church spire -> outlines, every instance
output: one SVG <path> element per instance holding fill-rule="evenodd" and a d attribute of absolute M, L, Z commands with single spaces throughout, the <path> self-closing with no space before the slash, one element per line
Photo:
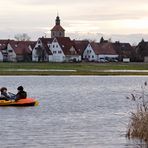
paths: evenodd
<path fill-rule="evenodd" d="M 56 21 L 56 25 L 60 25 L 60 19 L 59 14 L 57 14 Z"/>
<path fill-rule="evenodd" d="M 65 37 L 65 32 L 64 28 L 60 25 L 60 18 L 58 13 L 55 21 L 55 25 L 51 30 L 51 38 L 60 37 Z"/>

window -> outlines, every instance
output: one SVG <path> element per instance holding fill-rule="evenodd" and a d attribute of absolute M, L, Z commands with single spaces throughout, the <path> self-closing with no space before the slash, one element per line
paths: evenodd
<path fill-rule="evenodd" d="M 58 52 L 54 51 L 53 50 L 53 54 L 56 54 Z"/>
<path fill-rule="evenodd" d="M 58 51 L 59 54 L 63 53 L 61 52 L 63 51 Z"/>
<path fill-rule="evenodd" d="M 8 51 L 11 53 L 14 51 L 10 50 Z"/>
<path fill-rule="evenodd" d="M 53 48 L 55 48 L 55 45 L 53 45 Z"/>
<path fill-rule="evenodd" d="M 91 49 L 90 52 L 91 54 Z"/>
<path fill-rule="evenodd" d="M 93 54 L 92 57 L 93 58 L 94 58 Z"/>
<path fill-rule="evenodd" d="M 58 48 L 58 45 L 56 45 L 56 48 Z"/>

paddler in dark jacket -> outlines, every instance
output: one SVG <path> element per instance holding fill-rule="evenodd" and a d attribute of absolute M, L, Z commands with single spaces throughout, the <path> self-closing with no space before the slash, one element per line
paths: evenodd
<path fill-rule="evenodd" d="M 23 99 L 26 99 L 27 97 L 27 93 L 25 92 L 23 87 L 21 86 L 20 86 L 17 88 L 18 92 L 16 95 L 15 100 L 16 101 Z"/>
<path fill-rule="evenodd" d="M 6 87 L 2 87 L 0 90 L 1 93 L 0 100 L 4 100 L 9 101 L 10 99 L 10 97 L 7 93 L 7 88 Z"/>

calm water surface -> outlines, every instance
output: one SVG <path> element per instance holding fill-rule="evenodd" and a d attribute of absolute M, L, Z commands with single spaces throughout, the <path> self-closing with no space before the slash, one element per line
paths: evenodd
<path fill-rule="evenodd" d="M 148 77 L 76 77 L 72 76 L 66 77 L 58 77 L 54 76 L 50 77 L 37 77 L 32 76 L 28 77 L 0 77 L 0 85 L 8 87 L 9 91 L 14 92 L 15 94 L 17 86 L 23 85 L 27 91 L 29 96 L 37 99 L 41 104 L 37 107 L 20 108 L 12 107 L 0 107 L 0 148 L 138 148 L 138 144 L 129 141 L 124 137 L 127 129 L 127 124 L 129 120 L 129 114 L 132 109 L 132 105 L 125 97 L 129 95 L 132 90 L 139 90 L 142 83 L 148 80 Z"/>

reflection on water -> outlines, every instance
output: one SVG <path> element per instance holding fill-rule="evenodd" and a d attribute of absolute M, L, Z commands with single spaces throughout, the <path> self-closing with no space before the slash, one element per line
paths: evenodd
<path fill-rule="evenodd" d="M 141 84 L 146 81 L 148 77 L 76 77 L 42 77 L 0 77 L 0 82 L 1 86 L 6 86 L 12 92 L 16 92 L 17 86 L 22 85 L 25 87 L 28 92 L 29 97 L 37 98 L 41 104 L 37 107 L 20 108 L 10 107 L 0 108 L 0 148 L 49 148 L 100 148 L 134 148 L 139 147 L 138 143 L 128 141 L 125 137 L 126 129 L 129 119 L 129 114 L 133 106 L 125 98 L 133 89 L 140 89 Z"/>

